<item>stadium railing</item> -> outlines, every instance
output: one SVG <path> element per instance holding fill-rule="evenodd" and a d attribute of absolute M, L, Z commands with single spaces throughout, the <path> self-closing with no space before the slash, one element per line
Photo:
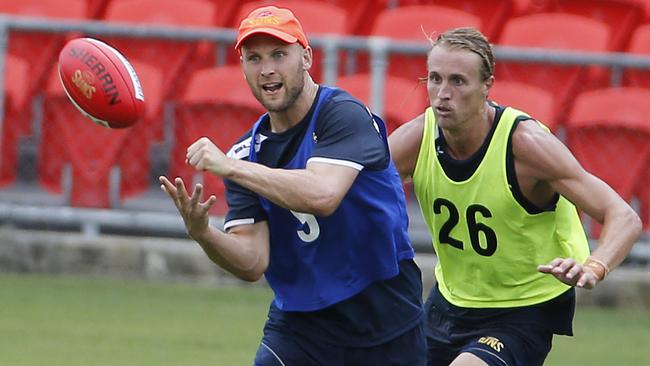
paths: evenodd
<path fill-rule="evenodd" d="M 165 205 L 124 208 L 117 203 L 110 209 L 91 209 L 68 207 L 64 201 L 47 206 L 37 199 L 21 199 L 30 195 L 0 188 L 0 224 L 7 223 L 15 225 L 75 227 L 91 236 L 107 230 L 134 234 L 184 236 L 185 230 L 179 217 L 168 208 L 155 210 Z M 237 33 L 232 29 L 116 24 L 99 21 L 62 21 L 49 19 L 0 15 L 0 85 L 4 85 L 5 56 L 11 30 L 33 31 L 107 37 L 112 36 L 167 39 L 177 41 L 207 41 L 216 44 L 217 53 L 216 66 L 225 64 L 225 52 L 234 42 Z M 340 70 L 354 69 L 348 64 L 339 66 L 339 52 L 344 51 L 352 53 L 363 52 L 370 54 L 370 106 L 376 114 L 382 115 L 385 104 L 383 98 L 389 54 L 424 55 L 430 47 L 427 42 L 399 42 L 380 37 L 367 37 L 315 34 L 309 36 L 312 47 L 322 49 L 323 53 L 322 67 L 323 83 L 335 86 Z M 611 70 L 611 86 L 621 86 L 623 71 L 627 69 L 650 69 L 650 57 L 640 56 L 623 53 L 596 53 L 495 46 L 494 50 L 497 61 L 513 61 L 567 65 L 604 66 Z M 430 238 L 425 228 L 414 220 L 411 230 L 413 240 L 419 250 L 430 251 Z M 650 264 L 650 241 L 647 234 L 642 242 L 634 248 L 631 256 Z M 4 115 L 4 88 L 0 88 L 0 116 Z M 4 120 L 0 120 L 0 136 L 3 129 Z"/>

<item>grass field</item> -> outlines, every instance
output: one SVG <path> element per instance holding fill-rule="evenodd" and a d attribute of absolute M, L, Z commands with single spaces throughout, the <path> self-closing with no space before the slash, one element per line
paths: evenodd
<path fill-rule="evenodd" d="M 0 274 L 0 365 L 85 365 L 250 365 L 258 343 L 271 294 L 268 290 L 259 288 L 218 288 L 133 281 L 6 274 Z M 575 327 L 576 337 L 558 337 L 546 365 L 576 365 L 605 366 L 650 365 L 650 313 L 585 308 L 579 309 Z"/>

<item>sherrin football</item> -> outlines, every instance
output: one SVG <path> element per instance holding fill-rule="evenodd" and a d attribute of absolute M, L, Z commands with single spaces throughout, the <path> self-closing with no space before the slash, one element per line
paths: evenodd
<path fill-rule="evenodd" d="M 124 128 L 132 125 L 142 118 L 144 111 L 144 97 L 141 85 L 134 69 L 124 56 L 115 49 L 103 42 L 92 38 L 78 38 L 70 41 L 66 44 L 59 54 L 58 67 L 59 76 L 66 94 L 75 106 L 86 116 L 99 125 L 110 128 Z"/>

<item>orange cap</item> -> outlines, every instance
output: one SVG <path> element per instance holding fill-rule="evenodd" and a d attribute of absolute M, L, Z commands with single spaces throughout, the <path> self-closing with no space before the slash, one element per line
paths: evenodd
<path fill-rule="evenodd" d="M 290 43 L 298 42 L 305 48 L 309 45 L 301 25 L 293 13 L 288 9 L 280 8 L 273 6 L 267 6 L 255 9 L 249 13 L 247 17 L 241 21 L 238 31 L 238 35 L 235 49 L 239 51 L 243 41 L 251 35 L 261 33 L 273 36 L 285 42 Z"/>

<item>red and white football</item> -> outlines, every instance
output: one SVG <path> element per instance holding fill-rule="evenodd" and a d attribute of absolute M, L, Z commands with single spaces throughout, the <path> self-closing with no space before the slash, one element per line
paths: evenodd
<path fill-rule="evenodd" d="M 140 82 L 134 69 L 125 57 L 115 49 L 103 42 L 92 38 L 77 38 L 68 42 L 60 52 L 58 64 L 59 74 L 65 92 L 76 107 L 94 122 L 102 126 L 112 128 L 124 128 L 132 125 L 142 118 L 144 111 L 144 96 Z"/>

